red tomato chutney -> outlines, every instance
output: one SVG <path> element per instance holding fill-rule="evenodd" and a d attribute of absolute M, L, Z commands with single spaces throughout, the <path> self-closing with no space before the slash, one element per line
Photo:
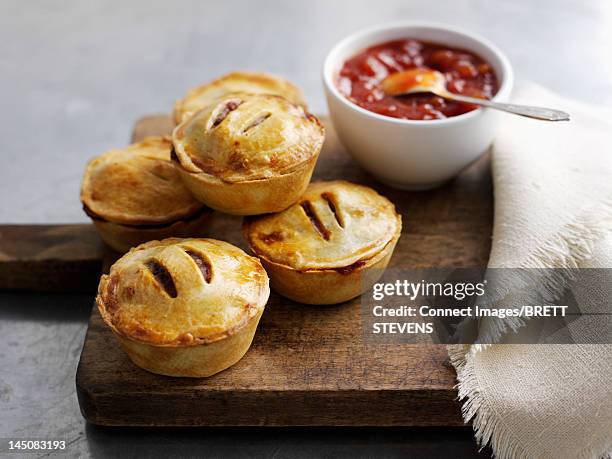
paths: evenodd
<path fill-rule="evenodd" d="M 446 100 L 432 94 L 415 94 L 395 97 L 386 95 L 379 85 L 390 74 L 414 68 L 427 68 L 439 71 L 445 75 L 448 91 L 455 93 L 480 98 L 491 99 L 498 90 L 497 78 L 491 66 L 480 57 L 468 51 L 452 48 L 439 44 L 418 41 L 413 39 L 401 39 L 387 42 L 368 48 L 346 61 L 341 69 L 337 83 L 338 90 L 352 102 L 367 110 L 386 116 L 403 119 L 418 120 L 440 119 L 460 115 L 478 108 L 476 105 Z"/>

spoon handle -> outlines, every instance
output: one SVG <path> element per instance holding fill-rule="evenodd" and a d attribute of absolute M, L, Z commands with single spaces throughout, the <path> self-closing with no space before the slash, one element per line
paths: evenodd
<path fill-rule="evenodd" d="M 443 94 L 438 94 L 445 98 L 492 108 L 523 116 L 536 119 L 550 121 L 569 121 L 570 117 L 568 113 L 558 110 L 548 108 L 532 106 L 520 105 L 505 103 L 495 102 L 488 100 L 469 97 L 452 93 L 446 92 Z"/>

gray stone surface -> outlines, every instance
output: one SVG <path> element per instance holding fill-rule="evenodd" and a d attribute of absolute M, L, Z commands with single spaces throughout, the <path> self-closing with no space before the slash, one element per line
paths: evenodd
<path fill-rule="evenodd" d="M 612 106 L 612 3 L 608 1 L 532 0 L 495 1 L 485 0 L 460 0 L 444 2 L 404 0 L 350 1 L 153 1 L 107 2 L 2 0 L 0 10 L 0 223 L 45 223 L 86 221 L 77 198 L 82 169 L 88 157 L 127 142 L 133 121 L 144 114 L 169 111 L 174 100 L 188 88 L 227 71 L 237 69 L 261 69 L 286 76 L 304 88 L 315 113 L 326 111 L 320 80 L 320 66 L 328 49 L 341 37 L 362 27 L 393 20 L 432 20 L 462 26 L 485 35 L 505 50 L 514 65 L 518 81 L 533 80 L 571 97 Z M 71 442 L 68 456 L 137 456 L 145 453 L 244 457 L 381 456 L 469 457 L 476 454 L 470 430 L 299 430 L 203 429 L 192 431 L 98 429 L 85 424 L 79 412 L 74 389 L 74 375 L 93 296 L 0 293 L 0 438 L 62 437 Z"/>

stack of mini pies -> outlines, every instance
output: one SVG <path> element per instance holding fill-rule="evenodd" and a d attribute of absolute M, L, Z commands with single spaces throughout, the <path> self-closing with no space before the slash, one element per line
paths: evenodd
<path fill-rule="evenodd" d="M 81 189 L 81 203 L 109 247 L 125 253 L 101 279 L 97 300 L 100 313 L 134 363 L 150 371 L 171 376 L 210 376 L 236 363 L 249 348 L 269 295 L 268 276 L 273 290 L 294 301 L 311 304 L 331 304 L 344 302 L 361 294 L 377 280 L 388 263 L 401 232 L 401 218 L 390 201 L 369 188 L 343 181 L 309 183 L 324 141 L 324 128 L 316 117 L 307 112 L 302 90 L 278 76 L 260 73 L 234 72 L 194 89 L 175 104 L 173 116 L 176 124 L 171 137 L 149 137 L 124 149 L 108 151 L 88 162 Z M 202 238 L 214 210 L 245 217 L 242 231 L 255 257 L 226 242 Z"/>

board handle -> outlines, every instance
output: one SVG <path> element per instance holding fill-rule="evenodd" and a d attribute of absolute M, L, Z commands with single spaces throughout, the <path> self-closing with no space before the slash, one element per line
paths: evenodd
<path fill-rule="evenodd" d="M 95 292 L 98 283 L 106 250 L 92 224 L 71 224 L 69 225 L 0 225 L 0 290 L 25 290 L 55 292 Z"/>

